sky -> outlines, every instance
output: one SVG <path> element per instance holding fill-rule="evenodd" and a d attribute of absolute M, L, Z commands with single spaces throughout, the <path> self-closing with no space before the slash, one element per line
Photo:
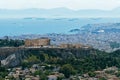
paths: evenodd
<path fill-rule="evenodd" d="M 63 7 L 75 10 L 86 9 L 94 9 L 107 10 L 111 10 L 115 8 L 120 7 L 120 0 L 0 0 L 0 9 L 21 9 L 34 8 L 38 8 L 49 9 L 54 8 Z"/>

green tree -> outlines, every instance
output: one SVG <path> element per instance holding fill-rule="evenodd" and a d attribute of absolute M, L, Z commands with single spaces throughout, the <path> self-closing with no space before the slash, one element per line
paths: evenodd
<path fill-rule="evenodd" d="M 75 74 L 75 71 L 73 67 L 71 66 L 73 65 L 67 64 L 64 65 L 60 68 L 60 72 L 64 74 L 67 79 L 68 77 L 69 79 L 70 75 Z"/>
<path fill-rule="evenodd" d="M 116 74 L 117 77 L 120 77 L 120 72 L 119 70 Z"/>
<path fill-rule="evenodd" d="M 47 80 L 47 75 L 43 74 L 41 75 L 40 76 L 40 80 Z"/>
<path fill-rule="evenodd" d="M 35 71 L 33 75 L 35 76 L 38 75 L 42 75 L 42 71 L 38 70 L 36 71 Z"/>
<path fill-rule="evenodd" d="M 5 77 L 8 73 L 5 67 L 0 67 L 0 78 L 5 78 Z"/>
<path fill-rule="evenodd" d="M 88 72 L 88 75 L 91 77 L 95 77 L 96 75 L 96 73 L 94 72 Z"/>
<path fill-rule="evenodd" d="M 102 77 L 103 78 L 99 78 L 99 80 L 108 80 L 106 78 Z"/>
<path fill-rule="evenodd" d="M 34 63 L 41 61 L 36 57 L 38 56 L 32 55 L 30 56 L 29 56 L 27 60 L 29 61 L 27 62 Z"/>

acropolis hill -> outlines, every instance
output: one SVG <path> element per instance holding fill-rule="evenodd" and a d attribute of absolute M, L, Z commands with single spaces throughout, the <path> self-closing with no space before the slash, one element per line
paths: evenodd
<path fill-rule="evenodd" d="M 88 55 L 93 51 L 95 50 L 91 48 L 84 49 L 86 48 L 0 48 L 0 57 L 1 63 L 5 66 L 16 66 L 20 64 L 22 60 L 29 56 L 30 54 L 34 54 L 36 55 L 40 53 L 45 53 L 51 55 L 58 56 L 58 55 L 62 58 L 66 58 L 72 54 L 77 55 L 75 56 L 81 57 L 81 55 Z"/>
<path fill-rule="evenodd" d="M 80 44 L 66 44 L 54 45 L 50 45 L 50 39 L 46 38 L 41 38 L 43 39 L 39 39 L 25 40 L 25 45 L 17 47 L 1 47 L 0 50 L 0 58 L 2 65 L 7 66 L 15 66 L 20 64 L 22 60 L 23 59 L 27 56 L 32 53 L 35 54 L 37 54 L 41 52 L 46 53 L 52 55 L 61 55 L 62 58 L 66 58 L 69 54 L 67 53 L 71 53 L 74 54 L 78 56 L 78 55 L 82 54 L 81 51 L 83 51 L 85 55 L 86 53 L 87 55 L 87 52 L 91 53 L 89 52 L 93 49 L 92 48 L 88 46 L 84 46 Z"/>

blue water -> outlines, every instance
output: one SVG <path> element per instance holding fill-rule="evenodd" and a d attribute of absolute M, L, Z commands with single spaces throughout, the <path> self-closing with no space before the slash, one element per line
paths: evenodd
<path fill-rule="evenodd" d="M 118 18 L 95 18 L 97 19 L 89 18 L 84 18 L 76 19 L 78 18 L 69 19 L 65 18 L 57 19 L 52 19 L 36 18 L 27 18 L 23 19 L 0 19 L 0 36 L 7 36 L 5 35 L 10 36 L 18 35 L 27 34 L 39 34 L 54 33 L 68 33 L 69 30 L 78 28 L 78 29 L 82 26 L 88 24 L 104 23 L 116 23 L 120 22 L 120 19 Z"/>

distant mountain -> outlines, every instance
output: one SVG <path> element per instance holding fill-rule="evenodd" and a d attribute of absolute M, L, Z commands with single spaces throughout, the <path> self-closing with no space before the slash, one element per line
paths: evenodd
<path fill-rule="evenodd" d="M 54 18 L 59 17 L 69 17 L 67 18 L 72 17 L 120 17 L 120 8 L 117 8 L 109 11 L 101 10 L 94 9 L 84 10 L 73 10 L 66 8 L 54 8 L 52 9 L 27 9 L 13 10 L 1 9 L 0 12 L 0 17 L 48 17 L 46 18 L 53 17 L 53 18 L 56 17 Z"/>

